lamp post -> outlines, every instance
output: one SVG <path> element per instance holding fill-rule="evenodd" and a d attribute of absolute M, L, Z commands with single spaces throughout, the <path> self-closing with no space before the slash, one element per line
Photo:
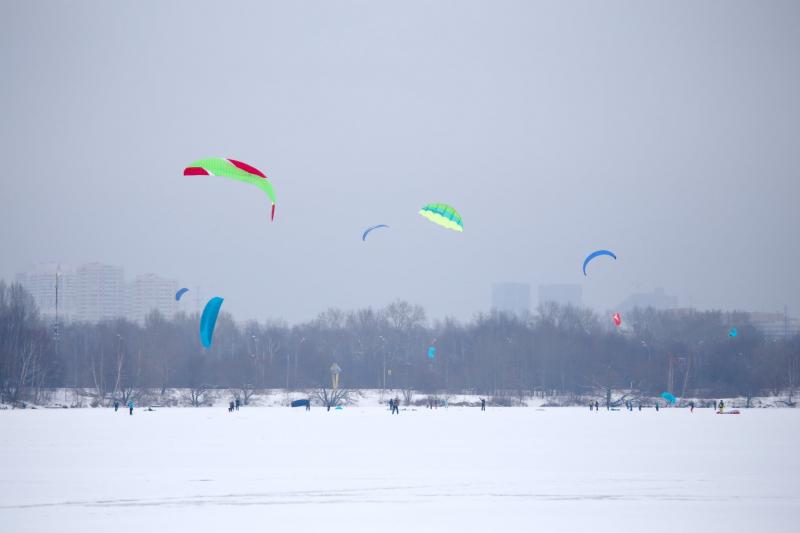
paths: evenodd
<path fill-rule="evenodd" d="M 382 402 L 386 387 L 386 352 L 385 345 L 386 339 L 382 335 L 378 337 L 382 342 L 382 381 L 381 398 Z"/>

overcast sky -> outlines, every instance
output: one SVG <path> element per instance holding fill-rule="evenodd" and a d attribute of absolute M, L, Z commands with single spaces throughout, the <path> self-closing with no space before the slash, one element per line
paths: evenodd
<path fill-rule="evenodd" d="M 582 283 L 586 304 L 609 310 L 633 292 L 663 287 L 683 304 L 706 308 L 800 311 L 800 1 L 466 2 L 263 2 L 41 2 L 0 0 L 0 141 L 2 207 L 0 211 L 0 278 L 8 279 L 40 260 L 73 264 L 94 261 L 123 265 L 128 278 L 151 271 L 226 298 L 225 309 L 239 318 L 304 320 L 329 307 L 382 306 L 399 297 L 426 306 L 430 316 L 467 318 L 489 307 L 491 281 L 520 281 L 537 284 Z M 269 222 L 269 200 L 259 189 L 221 177 L 182 176 L 182 168 L 195 159 L 220 156 L 243 160 L 267 172 L 278 198 L 275 222 Z M 416 213 L 432 201 L 452 204 L 464 218 L 463 234 L 436 226 Z M 580 271 L 583 258 L 598 247 L 616 251 L 619 261 L 596 261 L 586 279 Z M 380 222 L 392 227 L 361 242 L 362 229 Z"/>

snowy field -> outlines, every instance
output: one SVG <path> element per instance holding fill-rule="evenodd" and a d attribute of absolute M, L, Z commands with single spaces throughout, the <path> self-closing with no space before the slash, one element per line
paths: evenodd
<path fill-rule="evenodd" d="M 738 416 L 718 416 L 708 409 L 674 409 L 591 413 L 584 408 L 490 408 L 486 413 L 474 408 L 404 410 L 397 417 L 378 407 L 353 407 L 331 412 L 273 407 L 247 408 L 232 414 L 220 408 L 162 408 L 154 412 L 95 409 L 0 410 L 0 530 L 4 532 L 255 531 L 395 532 L 454 531 L 695 532 L 796 531 L 800 523 L 800 409 L 751 409 Z"/>

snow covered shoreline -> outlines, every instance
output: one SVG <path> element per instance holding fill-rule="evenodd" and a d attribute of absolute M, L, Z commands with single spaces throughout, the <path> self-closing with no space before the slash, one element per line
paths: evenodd
<path fill-rule="evenodd" d="M 396 389 L 363 389 L 350 391 L 345 405 L 364 407 L 386 405 L 390 398 L 398 398 L 405 407 L 426 407 L 432 398 L 436 407 L 480 407 L 481 398 L 486 398 L 488 407 L 588 407 L 589 401 L 597 400 L 601 408 L 605 408 L 605 396 L 588 394 L 581 396 L 520 396 L 509 393 L 495 396 L 478 394 L 434 393 Z M 138 407 L 226 407 L 230 401 L 238 397 L 244 406 L 243 393 L 241 389 L 209 388 L 203 390 L 200 401 L 193 402 L 192 389 L 167 389 L 162 395 L 160 390 L 144 389 L 135 391 L 130 397 Z M 130 398 L 110 395 L 101 399 L 90 389 L 57 388 L 42 390 L 34 402 L 19 402 L 15 405 L 0 404 L 0 409 L 33 408 L 89 408 L 112 407 L 115 399 L 124 405 Z M 697 408 L 710 407 L 721 398 L 729 408 L 791 408 L 796 406 L 788 393 L 780 396 L 756 396 L 749 399 L 745 397 L 707 398 L 690 397 L 680 398 L 675 407 L 688 407 L 692 402 Z M 319 399 L 314 398 L 315 390 L 299 390 L 267 389 L 249 392 L 247 407 L 288 407 L 293 400 L 311 398 L 313 406 L 324 407 Z M 640 402 L 644 408 L 652 408 L 658 401 L 661 407 L 667 407 L 663 398 L 639 395 L 635 391 L 621 390 L 612 392 L 612 407 L 624 407 L 625 399 L 631 400 L 637 409 Z"/>

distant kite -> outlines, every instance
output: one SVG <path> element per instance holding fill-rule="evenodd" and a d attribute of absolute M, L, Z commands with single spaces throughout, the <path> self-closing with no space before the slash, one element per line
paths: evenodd
<path fill-rule="evenodd" d="M 428 354 L 427 354 L 429 359 L 434 359 L 436 355 L 436 349 L 434 346 L 430 346 L 428 350 Z"/>
<path fill-rule="evenodd" d="M 729 333 L 729 337 L 737 337 L 738 333 L 737 328 L 734 327 L 730 329 Z"/>
<path fill-rule="evenodd" d="M 676 403 L 677 399 L 674 395 L 668 392 L 662 392 L 661 397 L 665 399 L 670 405 L 672 405 Z"/>
<path fill-rule="evenodd" d="M 446 204 L 429 204 L 423 207 L 419 212 L 419 214 L 433 222 L 446 228 L 461 232 L 463 231 L 463 225 L 461 217 L 454 208 Z"/>
<path fill-rule="evenodd" d="M 200 336 L 201 344 L 206 348 L 210 348 L 214 331 L 216 321 L 222 304 L 224 299 L 220 297 L 214 297 L 208 301 L 202 313 L 200 323 Z"/>
<path fill-rule="evenodd" d="M 176 301 L 180 301 L 181 297 L 190 289 L 187 288 L 182 288 L 178 290 L 175 295 L 175 299 Z"/>
<path fill-rule="evenodd" d="M 586 268 L 591 261 L 597 257 L 605 255 L 612 257 L 615 261 L 618 257 L 612 252 L 608 250 L 600 250 L 593 252 L 587 256 L 583 263 L 582 269 L 585 277 L 587 275 Z"/>
<path fill-rule="evenodd" d="M 612 317 L 615 325 L 618 327 L 621 326 L 621 317 L 620 313 L 616 312 L 618 313 L 614 313 Z"/>
<path fill-rule="evenodd" d="M 268 180 L 265 174 L 256 168 L 246 163 L 232 159 L 220 158 L 209 158 L 196 161 L 185 168 L 183 174 L 187 176 L 194 175 L 202 175 L 223 176 L 254 185 L 262 189 L 270 199 L 272 204 L 271 209 L 271 220 L 274 220 L 276 201 L 275 195 L 271 184 Z"/>
<path fill-rule="evenodd" d="M 389 226 L 384 224 L 380 224 L 368 228 L 363 232 L 362 237 L 362 241 L 365 241 L 369 233 L 376 229 L 381 228 L 389 228 Z"/>

